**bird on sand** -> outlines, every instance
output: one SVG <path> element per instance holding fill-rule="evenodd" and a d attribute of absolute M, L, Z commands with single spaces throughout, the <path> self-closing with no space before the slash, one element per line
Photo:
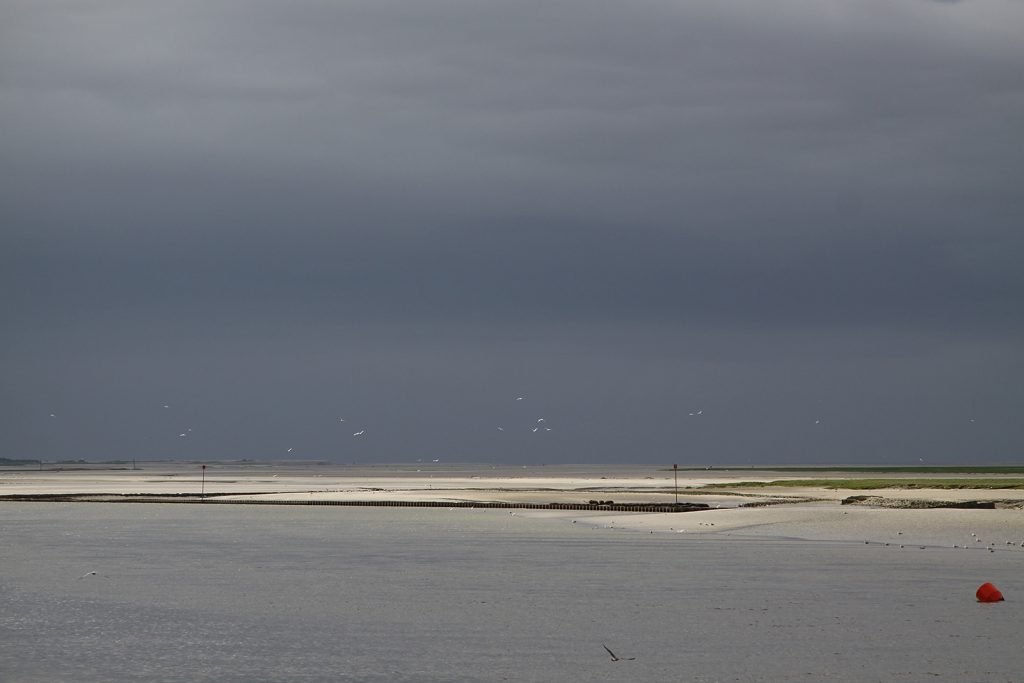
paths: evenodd
<path fill-rule="evenodd" d="M 611 658 L 611 661 L 615 662 L 620 661 L 630 661 L 635 660 L 635 657 L 625 657 L 621 658 L 616 655 L 606 645 L 602 644 L 602 647 L 607 651 Z"/>

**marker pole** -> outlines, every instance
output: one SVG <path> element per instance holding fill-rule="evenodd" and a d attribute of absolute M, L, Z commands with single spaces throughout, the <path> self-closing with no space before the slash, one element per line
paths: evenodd
<path fill-rule="evenodd" d="M 674 481 L 675 505 L 678 505 L 678 465 L 673 463 Z"/>

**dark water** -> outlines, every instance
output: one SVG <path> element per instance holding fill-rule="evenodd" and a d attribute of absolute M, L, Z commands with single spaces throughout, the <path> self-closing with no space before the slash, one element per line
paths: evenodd
<path fill-rule="evenodd" d="M 1021 568 L 1018 556 L 937 550 L 913 555 L 865 545 L 646 534 L 592 527 L 586 524 L 490 510 L 315 508 L 162 505 L 5 503 L 0 506 L 0 680 L 5 681 L 827 681 L 1022 681 L 1020 608 L 1012 600 L 996 605 L 977 605 L 972 590 L 983 580 L 993 580 L 1012 596 Z M 611 662 L 601 644 L 636 661 Z"/>

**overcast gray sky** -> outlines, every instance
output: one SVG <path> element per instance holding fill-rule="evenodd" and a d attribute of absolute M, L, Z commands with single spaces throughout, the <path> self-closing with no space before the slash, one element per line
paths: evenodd
<path fill-rule="evenodd" d="M 1024 3 L 1017 0 L 674 0 L 116 1 L 0 0 L 0 363 L 0 458 L 295 458 L 367 463 L 424 460 L 520 463 L 609 462 L 704 464 L 811 463 L 975 464 L 1020 462 L 1024 441 Z"/>

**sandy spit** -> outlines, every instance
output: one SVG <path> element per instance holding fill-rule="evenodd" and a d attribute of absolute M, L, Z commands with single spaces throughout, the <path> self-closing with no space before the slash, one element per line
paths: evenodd
<path fill-rule="evenodd" d="M 203 470 L 197 463 L 146 463 L 139 470 L 88 467 L 54 470 L 10 469 L 0 472 L 0 496 L 15 494 L 148 494 L 217 493 L 235 500 L 362 500 L 559 503 L 611 500 L 620 503 L 668 503 L 677 497 L 672 471 L 643 466 L 554 466 L 550 467 L 438 466 L 345 467 L 313 464 L 216 463 Z M 719 536 L 796 538 L 811 540 L 854 541 L 919 549 L 938 546 L 976 551 L 1024 553 L 1024 510 L 898 509 L 840 504 L 849 495 L 875 495 L 892 498 L 956 501 L 1024 499 L 1024 490 L 897 490 L 857 491 L 823 488 L 776 487 L 728 489 L 729 482 L 781 479 L 773 474 L 744 471 L 687 472 L 678 478 L 678 500 L 709 504 L 707 511 L 676 514 L 525 511 L 518 514 L 525 520 L 538 517 L 564 517 L 588 524 L 646 533 L 714 534 Z M 711 482 L 721 487 L 712 493 L 697 488 Z M 759 508 L 745 505 L 766 502 L 773 504 Z"/>

